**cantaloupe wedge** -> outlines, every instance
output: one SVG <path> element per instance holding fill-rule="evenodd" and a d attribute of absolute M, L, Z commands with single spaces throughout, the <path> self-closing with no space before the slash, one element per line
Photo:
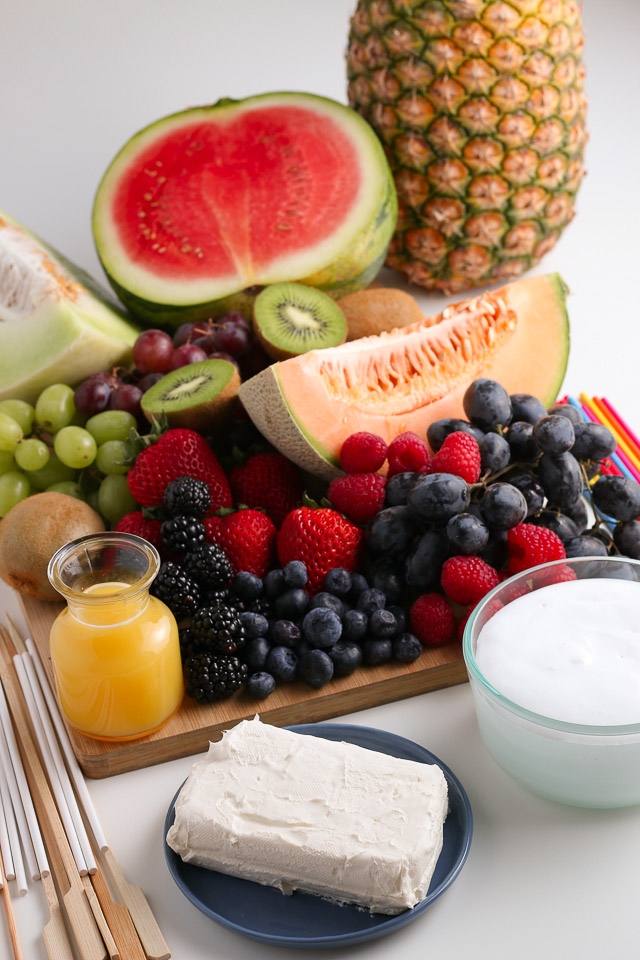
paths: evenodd
<path fill-rule="evenodd" d="M 411 326 L 343 344 L 339 347 L 315 351 L 273 365 L 241 385 L 239 396 L 256 426 L 273 445 L 304 469 L 327 480 L 339 474 L 339 451 L 347 435 L 364 429 L 389 440 L 409 429 L 424 437 L 430 423 L 443 417 L 464 417 L 461 398 L 470 382 L 480 376 L 497 380 L 510 392 L 531 393 L 548 406 L 555 400 L 566 370 L 569 347 L 569 326 L 565 303 L 567 288 L 558 273 L 523 279 L 497 290 L 447 307 L 438 318 L 428 318 Z"/>

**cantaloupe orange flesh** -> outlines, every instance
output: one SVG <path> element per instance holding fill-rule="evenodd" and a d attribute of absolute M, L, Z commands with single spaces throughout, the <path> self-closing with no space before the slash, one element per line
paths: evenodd
<path fill-rule="evenodd" d="M 532 393 L 548 405 L 554 401 L 566 370 L 569 342 L 564 283 L 556 273 L 529 278 L 446 308 L 438 318 L 430 318 L 402 329 L 347 343 L 336 348 L 316 351 L 274 365 L 243 385 L 239 396 L 258 427 L 276 447 L 304 468 L 324 477 L 335 475 L 342 443 L 351 433 L 367 430 L 389 441 L 408 429 L 424 437 L 429 423 L 444 417 L 464 417 L 462 398 L 470 382 L 481 375 L 497 380 L 510 392 Z"/>

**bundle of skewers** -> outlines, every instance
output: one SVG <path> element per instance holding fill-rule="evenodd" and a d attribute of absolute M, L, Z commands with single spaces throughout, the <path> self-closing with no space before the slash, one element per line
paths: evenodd
<path fill-rule="evenodd" d="M 166 960 L 171 954 L 142 890 L 127 881 L 104 834 L 35 645 L 29 638 L 24 642 L 8 615 L 6 628 L 0 626 L 0 884 L 14 960 L 23 960 L 8 883 L 12 879 L 20 896 L 28 892 L 27 876 L 41 882 L 50 917 L 43 929 L 45 949 L 50 960 L 75 960 L 74 946 L 81 960 Z"/>

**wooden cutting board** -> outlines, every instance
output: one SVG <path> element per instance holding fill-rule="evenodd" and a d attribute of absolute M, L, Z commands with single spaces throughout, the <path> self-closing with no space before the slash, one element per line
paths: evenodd
<path fill-rule="evenodd" d="M 215 704 L 198 704 L 186 696 L 177 713 L 158 731 L 140 739 L 117 743 L 92 739 L 68 727 L 72 745 L 84 773 L 90 778 L 103 778 L 205 751 L 209 741 L 219 740 L 223 731 L 243 719 L 251 718 L 257 713 L 267 722 L 280 726 L 319 721 L 464 682 L 468 678 L 458 642 L 443 647 L 425 650 L 417 661 L 411 664 L 392 663 L 378 667 L 362 667 L 350 676 L 333 680 L 317 691 L 299 681 L 279 686 L 267 700 L 257 701 L 241 691 L 228 699 Z M 21 597 L 26 620 L 54 690 L 48 640 L 51 625 L 62 606 Z"/>

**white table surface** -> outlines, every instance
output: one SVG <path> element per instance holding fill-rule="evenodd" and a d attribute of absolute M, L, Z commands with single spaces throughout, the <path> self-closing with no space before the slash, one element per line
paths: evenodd
<path fill-rule="evenodd" d="M 110 158 L 133 132 L 160 116 L 225 96 L 239 97 L 270 90 L 304 90 L 345 100 L 344 52 L 352 0 L 112 0 L 108 3 L 34 0 L 12 4 L 0 1 L 0 205 L 98 277 L 100 270 L 90 235 L 90 210 L 95 187 Z M 469 861 L 453 887 L 420 919 L 387 939 L 330 954 L 409 960 L 427 952 L 434 958 L 510 960 L 549 959 L 632 960 L 640 956 L 638 913 L 639 810 L 587 811 L 558 805 L 530 795 L 499 770 L 480 742 L 467 684 L 348 716 L 343 721 L 380 727 L 422 743 L 456 771 L 469 793 L 476 822 Z M 640 26 L 640 6 L 633 0 L 587 0 L 585 13 L 591 137 L 577 217 L 541 269 L 561 271 L 571 289 L 572 348 L 565 389 L 607 395 L 638 428 L 638 297 L 640 194 L 637 185 L 640 142 L 636 97 Z M 88 784 L 114 850 L 130 880 L 146 890 L 176 960 L 244 958 L 276 955 L 274 950 L 240 938 L 212 923 L 181 896 L 167 872 L 162 851 L 162 824 L 169 802 L 193 762 L 187 759 Z M 43 894 L 35 882 L 24 899 L 13 896 L 25 960 L 45 958 L 40 932 L 45 916 Z M 1 585 L 0 604 L 20 620 L 16 598 Z M 438 311 L 445 300 L 424 294 L 420 298 L 425 313 Z M 10 956 L 4 924 L 0 919 L 0 959 Z"/>

